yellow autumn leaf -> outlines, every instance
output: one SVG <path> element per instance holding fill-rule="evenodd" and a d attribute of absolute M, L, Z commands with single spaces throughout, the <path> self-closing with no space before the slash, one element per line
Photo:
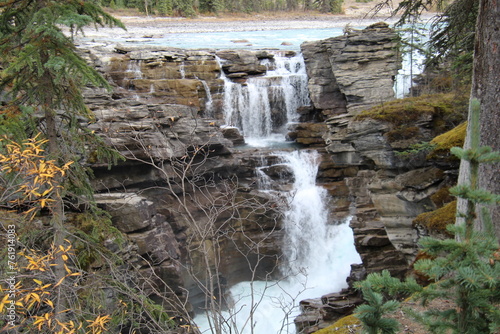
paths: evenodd
<path fill-rule="evenodd" d="M 54 308 L 54 305 L 52 301 L 50 300 L 44 300 L 44 303 L 48 305 L 52 308 Z"/>
<path fill-rule="evenodd" d="M 62 277 L 54 286 L 54 287 L 58 287 L 61 283 L 62 285 L 62 283 L 65 279 L 67 277 Z"/>
<path fill-rule="evenodd" d="M 70 168 L 68 167 L 74 163 L 73 161 L 70 161 L 68 162 L 65 164 L 64 164 L 62 168 L 66 169 Z"/>
<path fill-rule="evenodd" d="M 43 283 L 43 282 L 37 279 L 33 279 L 34 282 L 38 284 L 36 285 L 42 285 Z"/>
<path fill-rule="evenodd" d="M 0 302 L 0 314 L 4 308 L 4 306 L 8 301 L 9 296 L 7 293 L 2 299 Z"/>
<path fill-rule="evenodd" d="M 36 301 L 37 300 L 33 300 L 25 307 L 29 310 L 35 305 Z"/>
<path fill-rule="evenodd" d="M 34 323 L 35 326 L 36 324 L 39 331 L 42 329 L 42 328 L 46 320 L 42 317 L 36 317 L 38 318 Z"/>
<path fill-rule="evenodd" d="M 45 190 L 42 194 L 42 196 L 45 196 L 49 194 L 53 189 L 53 187 L 49 187 L 51 188 Z"/>
<path fill-rule="evenodd" d="M 30 296 L 39 303 L 41 302 L 40 296 L 36 293 L 31 293 Z"/>

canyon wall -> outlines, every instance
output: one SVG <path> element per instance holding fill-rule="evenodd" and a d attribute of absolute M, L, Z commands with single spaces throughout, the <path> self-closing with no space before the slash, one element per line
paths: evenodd
<path fill-rule="evenodd" d="M 261 76 L 273 68 L 275 54 L 291 57 L 295 54 L 269 50 L 261 51 L 237 50 L 224 51 L 204 50 L 184 50 L 161 47 L 126 47 L 117 45 L 114 49 L 96 47 L 82 52 L 114 86 L 111 92 L 89 89 L 85 93 L 87 103 L 96 116 L 90 127 L 127 158 L 110 169 L 105 166 L 90 162 L 95 174 L 94 182 L 97 202 L 111 213 L 114 224 L 137 245 L 137 253 L 142 257 L 141 270 L 149 271 L 168 284 L 183 298 L 189 293 L 191 304 L 203 303 L 206 291 L 197 282 L 216 279 L 215 294 L 253 274 L 257 276 L 275 275 L 280 256 L 282 233 L 280 221 L 280 200 L 255 191 L 259 187 L 254 168 L 277 158 L 268 150 L 241 149 L 243 138 L 237 128 L 223 128 L 224 81 L 220 78 L 222 73 L 232 82 L 243 84 L 250 78 Z M 388 269 L 397 276 L 404 276 L 417 251 L 418 230 L 411 224 L 415 216 L 436 207 L 431 196 L 451 182 L 455 166 L 436 168 L 423 159 L 408 161 L 395 154 L 414 143 L 433 138 L 433 118 L 423 114 L 415 123 L 419 136 L 392 141 L 387 134 L 394 130 L 394 124 L 370 118 L 357 118 L 361 111 L 394 98 L 394 79 L 401 65 L 396 49 L 396 33 L 385 24 L 379 23 L 360 31 L 347 31 L 343 36 L 302 44 L 301 49 L 306 65 L 311 105 L 299 108 L 300 119 L 289 128 L 288 138 L 303 148 L 317 149 L 322 157 L 317 181 L 331 194 L 331 222 L 351 215 L 356 247 L 363 261 L 363 266 L 356 266 L 352 276 L 358 279 L 371 272 Z M 344 297 L 326 296 L 322 299 L 302 302 L 304 312 L 295 323 L 305 334 L 321 328 L 350 310 L 360 299 L 346 291 L 354 303 L 346 303 Z M 276 180 L 287 173 L 282 170 L 268 170 L 267 174 Z M 225 255 L 220 258 L 211 252 L 216 248 Z"/>

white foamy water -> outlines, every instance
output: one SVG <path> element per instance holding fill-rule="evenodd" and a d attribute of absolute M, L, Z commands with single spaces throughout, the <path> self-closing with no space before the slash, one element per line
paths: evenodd
<path fill-rule="evenodd" d="M 352 230 L 349 226 L 349 219 L 338 224 L 332 224 L 328 220 L 328 207 L 326 190 L 315 183 L 319 160 L 319 154 L 315 151 L 279 152 L 283 164 L 287 165 L 294 175 L 293 189 L 285 194 L 290 205 L 288 210 L 284 214 L 284 225 L 285 233 L 283 253 L 285 257 L 281 270 L 285 278 L 279 281 L 242 282 L 231 287 L 230 292 L 234 304 L 231 309 L 220 314 L 225 320 L 222 333 L 260 334 L 287 333 L 295 333 L 295 326 L 292 320 L 299 314 L 297 306 L 300 300 L 320 297 L 325 294 L 338 291 L 347 286 L 346 281 L 352 263 L 359 263 L 360 259 L 355 249 Z M 210 327 L 206 316 L 202 315 L 195 318 L 196 323 L 202 333 L 216 333 Z"/>
<path fill-rule="evenodd" d="M 261 63 L 270 68 L 265 76 L 249 78 L 244 85 L 230 81 L 222 72 L 221 77 L 224 81 L 224 120 L 226 125 L 238 127 L 244 136 L 246 142 L 250 145 L 258 147 L 266 146 L 266 141 L 284 141 L 286 129 L 283 127 L 290 122 L 295 121 L 297 107 L 310 104 L 308 95 L 306 70 L 302 55 L 287 57 L 276 55 L 272 64 L 267 59 Z M 273 115 L 273 109 L 280 112 Z"/>

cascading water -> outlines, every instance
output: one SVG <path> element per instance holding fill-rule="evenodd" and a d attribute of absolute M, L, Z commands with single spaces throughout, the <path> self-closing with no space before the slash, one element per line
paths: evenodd
<path fill-rule="evenodd" d="M 134 60 L 136 61 L 131 60 L 128 64 L 128 66 L 126 72 L 126 73 L 130 73 L 130 79 L 142 79 L 142 74 L 141 65 L 142 61 L 140 60 Z"/>
<path fill-rule="evenodd" d="M 284 227 L 285 233 L 283 253 L 286 259 L 281 268 L 284 279 L 279 281 L 259 281 L 238 283 L 229 290 L 235 303 L 232 309 L 221 315 L 230 320 L 222 332 L 229 333 L 235 332 L 235 328 L 240 333 L 295 333 L 295 326 L 292 320 L 298 315 L 297 302 L 307 298 L 316 298 L 327 293 L 338 291 L 347 286 L 345 279 L 350 274 L 350 264 L 361 262 L 355 249 L 352 231 L 349 226 L 349 218 L 339 224 L 328 224 L 327 191 L 315 183 L 320 154 L 315 151 L 277 152 L 281 165 L 286 165 L 293 175 L 294 183 L 290 191 L 281 194 L 287 198 L 290 207 L 284 214 Z M 194 319 L 202 332 L 210 332 L 209 327 L 202 316 Z M 270 181 L 264 176 L 265 180 L 264 184 L 269 185 Z M 231 310 L 238 310 L 234 314 Z"/>
<path fill-rule="evenodd" d="M 406 25 L 403 27 L 407 31 L 402 32 L 401 35 L 402 40 L 406 42 L 400 51 L 402 52 L 402 65 L 395 79 L 394 86 L 395 97 L 399 99 L 407 97 L 414 85 L 412 80 L 423 71 L 426 57 L 425 53 L 421 51 L 418 45 L 423 46 L 429 40 L 429 31 L 425 24 L 421 23 L 414 25 Z"/>
<path fill-rule="evenodd" d="M 182 79 L 185 79 L 186 77 L 185 69 L 185 65 L 183 61 L 179 67 L 179 71 Z"/>
<path fill-rule="evenodd" d="M 210 89 L 208 85 L 205 80 L 200 80 L 204 88 L 206 94 L 205 109 L 205 117 L 213 117 L 214 110 L 213 109 L 213 99 L 211 94 Z"/>
<path fill-rule="evenodd" d="M 266 60 L 261 63 L 269 68 L 265 76 L 249 78 L 244 85 L 232 82 L 222 73 L 221 77 L 224 81 L 224 115 L 225 125 L 238 127 L 242 132 L 247 143 L 253 146 L 265 146 L 269 140 L 284 140 L 285 132 L 284 126 L 288 123 L 295 121 L 297 108 L 309 104 L 307 85 L 307 78 L 303 57 L 299 55 L 292 57 L 275 56 L 273 63 Z M 279 113 L 274 111 L 279 109 Z"/>
<path fill-rule="evenodd" d="M 346 279 L 350 272 L 350 264 L 360 262 L 360 258 L 355 249 L 352 231 L 349 225 L 349 219 L 335 224 L 329 223 L 328 195 L 325 189 L 316 185 L 316 179 L 320 157 L 316 151 L 308 150 L 282 151 L 273 153 L 278 159 L 277 165 L 285 166 L 293 176 L 293 187 L 287 191 L 276 191 L 272 179 L 265 173 L 265 169 L 273 166 L 262 166 L 256 170 L 261 191 L 276 194 L 287 200 L 287 210 L 283 214 L 283 227 L 285 234 L 283 241 L 283 250 L 284 260 L 280 268 L 283 279 L 276 281 L 257 281 L 241 282 L 228 289 L 234 303 L 230 309 L 219 315 L 225 319 L 221 333 L 261 334 L 266 333 L 296 333 L 293 319 L 299 314 L 297 306 L 299 301 L 308 298 L 317 298 L 325 294 L 338 291 L 347 286 Z M 244 134 L 246 142 L 258 146 L 268 144 L 273 131 L 280 132 L 273 125 L 271 111 L 273 104 L 278 104 L 286 118 L 285 123 L 294 121 L 297 117 L 296 109 L 309 103 L 307 92 L 307 78 L 302 57 L 298 56 L 293 58 L 275 57 L 274 64 L 263 63 L 270 68 L 266 76 L 249 79 L 246 86 L 234 83 L 225 77 L 224 107 L 227 124 L 240 127 Z M 201 332 L 208 334 L 211 330 L 206 316 L 198 316 L 194 319 Z"/>

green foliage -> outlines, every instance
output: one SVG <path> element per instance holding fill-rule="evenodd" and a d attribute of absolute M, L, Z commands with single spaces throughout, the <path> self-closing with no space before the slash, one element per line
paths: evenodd
<path fill-rule="evenodd" d="M 470 82 L 472 71 L 472 63 L 476 20 L 478 13 L 479 2 L 472 0 L 459 0 L 455 1 L 439 0 L 409 0 L 407 1 L 401 1 L 398 6 L 393 12 L 395 14 L 400 14 L 400 18 L 396 25 L 401 26 L 418 20 L 423 12 L 433 8 L 437 13 L 430 28 L 431 34 L 427 46 L 428 50 L 426 64 L 437 68 L 441 63 L 450 62 L 453 70 L 455 80 L 459 86 Z M 385 0 L 376 7 L 381 8 L 386 5 L 391 6 L 392 2 L 389 0 Z"/>
<path fill-rule="evenodd" d="M 200 12 L 218 13 L 223 10 L 223 1 L 221 0 L 201 0 L 199 10 L 200 8 Z"/>
<path fill-rule="evenodd" d="M 451 59 L 452 67 L 456 79 L 463 84 L 469 82 L 472 75 L 472 64 L 474 45 L 475 28 L 478 11 L 479 2 L 468 0 L 458 0 L 450 3 L 446 8 L 442 14 L 438 16 L 431 26 L 431 31 L 430 44 L 432 53 L 428 60 L 429 64 L 436 64 L 443 61 L 443 59 Z"/>
<path fill-rule="evenodd" d="M 171 15 L 172 13 L 173 8 L 172 7 L 172 0 L 158 0 L 157 9 L 157 11 L 158 15 L 162 16 Z"/>
<path fill-rule="evenodd" d="M 172 0 L 172 6 L 174 13 L 178 13 L 177 14 L 182 16 L 191 17 L 196 15 L 196 12 L 194 6 L 194 1 L 192 0 Z"/>
<path fill-rule="evenodd" d="M 18 132 L 25 131 L 24 137 L 29 137 L 34 125 L 41 122 L 46 130 L 45 134 L 48 139 L 57 135 L 57 152 L 53 151 L 56 147 L 52 146 L 48 151 L 61 166 L 68 161 L 86 161 L 89 157 L 89 152 L 94 152 L 97 157 L 112 164 L 119 158 L 119 154 L 105 145 L 102 139 L 81 125 L 82 117 L 90 122 L 94 116 L 84 104 L 80 88 L 86 85 L 109 86 L 106 80 L 82 58 L 78 54 L 71 38 L 62 33 L 61 25 L 69 27 L 73 33 L 78 33 L 85 25 L 115 25 L 123 27 L 121 23 L 103 11 L 92 1 L 63 0 L 55 1 L 37 1 L 20 0 L 1 4 L 0 21 L 0 53 L 5 61 L 1 73 L 0 87 L 4 101 L 3 110 L 12 110 L 15 115 Z M 70 186 L 66 187 L 70 196 L 85 195 L 91 197 L 92 193 L 88 181 L 88 169 L 79 163 L 70 170 L 66 180 Z M 57 118 L 60 124 L 57 129 L 49 127 L 49 120 Z M 4 113 L 2 123 L 12 122 L 14 118 Z M 45 119 L 36 118 L 40 112 L 44 113 Z M 49 133 L 52 129 L 58 133 Z"/>
<path fill-rule="evenodd" d="M 389 271 L 385 270 L 380 273 L 375 273 L 369 274 L 365 281 L 356 283 L 356 288 L 361 290 L 364 298 L 367 304 L 361 305 L 356 308 L 355 316 L 359 318 L 363 324 L 364 330 L 369 334 L 392 334 L 398 331 L 399 325 L 396 320 L 388 318 L 384 318 L 384 316 L 393 312 L 398 308 L 400 304 L 398 300 L 422 289 L 414 279 L 410 278 L 403 282 L 396 278 L 390 276 Z"/>
<path fill-rule="evenodd" d="M 125 315 L 155 332 L 167 333 L 171 325 L 165 311 L 146 297 L 156 288 L 146 279 L 140 278 L 134 268 L 126 268 L 126 276 L 116 267 L 124 263 L 103 246 L 103 241 L 113 242 L 117 249 L 124 239 L 118 231 L 111 226 L 109 218 L 97 210 L 89 180 L 90 176 L 87 161 L 92 159 L 113 164 L 119 157 L 118 153 L 106 147 L 102 139 L 88 129 L 86 124 L 93 121 L 93 114 L 85 105 L 81 91 L 86 84 L 109 88 L 107 81 L 79 55 L 71 37 L 62 32 L 63 25 L 78 34 L 85 25 L 114 25 L 124 27 L 121 23 L 104 12 L 95 1 L 65 0 L 15 0 L 0 3 L 0 52 L 2 61 L 0 74 L 1 124 L 16 130 L 15 136 L 10 133 L 0 148 L 10 154 L 2 155 L 3 164 L 0 173 L 1 204 L 3 209 L 16 209 L 21 212 L 33 213 L 42 212 L 48 234 L 22 235 L 18 239 L 29 243 L 23 255 L 30 264 L 19 273 L 24 285 L 23 310 L 19 310 L 20 323 L 16 329 L 24 333 L 80 333 L 85 331 L 73 327 L 79 323 L 86 324 L 92 333 L 101 333 L 104 326 L 110 320 L 109 315 L 101 316 L 104 305 L 120 302 L 119 298 L 130 300 L 129 306 L 140 300 L 143 311 Z M 72 201 L 87 213 L 76 216 L 74 231 L 67 223 L 67 217 L 71 215 L 65 207 Z M 51 288 L 46 302 L 40 298 L 32 301 L 33 280 L 38 286 Z M 85 300 L 83 290 L 93 291 L 90 300 L 101 292 L 104 297 L 95 303 Z M 101 272 L 84 271 L 97 261 Z M 32 270 L 37 263 L 44 263 L 43 270 Z M 35 127 L 44 134 L 32 138 Z M 15 232 L 25 232 L 27 228 L 18 227 Z M 114 288 L 112 296 L 104 292 Z M 76 254 L 71 243 L 76 244 Z M 53 310 L 48 313 L 47 305 Z M 3 319 L 0 325 L 4 329 Z"/>
<path fill-rule="evenodd" d="M 252 13 L 266 11 L 274 12 L 279 11 L 304 10 L 317 10 L 323 12 L 337 13 L 342 13 L 343 0 L 257 0 L 253 1 L 237 0 L 201 0 L 197 1 L 191 0 L 147 0 L 148 8 L 145 7 L 146 1 L 142 0 L 113 0 L 117 7 L 122 7 L 135 8 L 141 11 L 150 14 L 185 16 L 190 17 L 202 13 Z M 103 6 L 111 6 L 111 0 L 103 1 Z"/>
<path fill-rule="evenodd" d="M 425 289 L 417 296 L 424 304 L 437 298 L 449 299 L 455 303 L 449 308 L 444 310 L 428 309 L 419 318 L 425 320 L 425 324 L 432 333 L 438 333 L 445 329 L 450 329 L 455 333 L 497 333 L 492 329 L 500 327 L 498 306 L 500 302 L 500 263 L 496 261 L 490 262 L 498 248 L 498 243 L 490 234 L 475 231 L 468 233 L 465 226 L 457 226 L 449 225 L 449 231 L 463 238 L 468 237 L 467 241 L 460 241 L 452 239 L 440 240 L 425 238 L 420 241 L 426 253 L 437 258 L 420 260 L 415 265 L 415 269 L 426 274 L 435 282 Z"/>
<path fill-rule="evenodd" d="M 119 258 L 115 257 L 113 253 L 109 252 L 103 245 L 105 241 L 112 241 L 116 246 L 121 247 L 125 245 L 126 241 L 125 236 L 117 229 L 113 226 L 109 214 L 103 211 L 96 212 L 88 212 L 76 214 L 71 217 L 70 222 L 75 228 L 70 230 L 75 238 L 72 242 L 74 247 L 78 265 L 82 270 L 88 270 L 94 261 L 99 260 L 103 254 L 107 257 L 113 259 L 117 264 L 123 261 Z"/>
<path fill-rule="evenodd" d="M 343 7 L 342 9 L 343 1 L 344 0 L 330 0 L 330 8 L 329 12 L 335 14 L 339 14 L 343 13 Z"/>
<path fill-rule="evenodd" d="M 418 154 L 423 153 L 422 152 L 426 154 L 430 151 L 434 149 L 436 145 L 429 142 L 421 142 L 419 143 L 410 145 L 407 150 L 396 152 L 394 153 L 398 156 L 402 158 L 408 158 Z"/>
<path fill-rule="evenodd" d="M 429 53 L 428 49 L 425 44 L 427 29 L 424 25 L 419 22 L 415 19 L 405 25 L 400 27 L 396 30 L 399 36 L 397 49 L 401 55 L 408 55 L 410 74 L 410 87 L 409 96 L 413 96 L 418 95 L 413 92 L 413 83 L 414 75 L 413 70 L 415 66 L 415 62 L 414 57 L 418 54 L 425 56 Z"/>

